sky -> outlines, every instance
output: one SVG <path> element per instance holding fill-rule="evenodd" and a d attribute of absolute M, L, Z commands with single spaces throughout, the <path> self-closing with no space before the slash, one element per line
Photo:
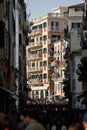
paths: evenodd
<path fill-rule="evenodd" d="M 29 19 L 29 20 L 33 20 L 32 19 L 38 16 L 40 16 L 47 13 L 52 12 L 52 9 L 56 7 L 63 6 L 67 6 L 65 7 L 70 6 L 76 4 L 82 3 L 85 1 L 83 0 L 25 0 L 25 1 L 27 5 L 27 15 L 30 16 Z M 31 15 L 29 15 L 30 13 Z"/>

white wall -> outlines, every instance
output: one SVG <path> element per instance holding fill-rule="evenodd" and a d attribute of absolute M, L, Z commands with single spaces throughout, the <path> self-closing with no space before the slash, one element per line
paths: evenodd
<path fill-rule="evenodd" d="M 81 46 L 80 45 L 81 40 L 81 36 L 78 29 L 72 29 L 71 34 L 71 53 L 73 51 L 80 50 Z"/>

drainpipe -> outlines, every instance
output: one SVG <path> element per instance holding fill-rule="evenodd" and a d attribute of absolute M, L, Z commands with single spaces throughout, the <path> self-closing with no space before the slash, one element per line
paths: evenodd
<path fill-rule="evenodd" d="M 15 14 L 16 22 L 15 20 L 16 24 L 15 34 L 16 32 L 15 37 L 16 40 L 14 41 L 16 42 L 15 45 L 15 67 L 19 73 L 19 7 L 18 0 L 15 0 Z M 17 96 L 16 105 L 18 111 L 19 101 L 19 77 L 17 73 L 16 82 L 16 94 Z"/>

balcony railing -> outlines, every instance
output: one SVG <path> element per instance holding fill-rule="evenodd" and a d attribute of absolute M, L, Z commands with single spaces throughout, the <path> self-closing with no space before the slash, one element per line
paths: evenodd
<path fill-rule="evenodd" d="M 51 76 L 51 80 L 58 80 L 60 76 L 61 75 L 57 72 L 53 72 Z"/>
<path fill-rule="evenodd" d="M 48 55 L 48 57 L 53 57 L 54 56 L 54 52 L 49 52 Z"/>
<path fill-rule="evenodd" d="M 64 14 L 60 13 L 48 13 L 48 17 L 50 18 L 54 17 L 55 18 L 56 17 L 57 18 L 66 16 Z"/>
<path fill-rule="evenodd" d="M 49 26 L 48 29 L 48 31 L 57 32 L 63 32 L 63 30 L 58 27 L 60 26 Z"/>
<path fill-rule="evenodd" d="M 56 61 L 51 62 L 51 67 L 54 67 L 59 66 L 59 60 L 54 60 Z"/>
<path fill-rule="evenodd" d="M 67 66 L 66 65 L 65 61 L 63 60 L 60 61 L 60 66 L 63 67 Z"/>
<path fill-rule="evenodd" d="M 64 78 L 60 77 L 59 79 L 58 77 L 58 80 L 61 84 L 63 82 Z"/>
<path fill-rule="evenodd" d="M 49 76 L 48 81 L 48 83 L 53 83 L 53 81 Z"/>
<path fill-rule="evenodd" d="M 42 41 L 37 42 L 36 43 L 34 42 L 30 42 L 29 44 L 29 48 L 34 48 L 40 46 L 42 46 Z"/>
<path fill-rule="evenodd" d="M 31 72 L 42 71 L 42 67 L 29 67 L 29 72 Z"/>
<path fill-rule="evenodd" d="M 42 83 L 42 79 L 37 79 L 39 78 L 35 79 L 30 79 L 28 80 L 29 84 L 41 84 Z"/>
<path fill-rule="evenodd" d="M 29 59 L 29 60 L 40 59 L 42 58 L 42 53 L 38 53 L 40 54 L 30 54 L 28 55 Z"/>
<path fill-rule="evenodd" d="M 49 63 L 48 68 L 48 70 L 54 70 L 54 66 L 53 68 Z"/>
<path fill-rule="evenodd" d="M 32 31 L 29 35 L 29 36 L 41 34 L 42 32 L 42 28 L 38 28 L 33 30 Z"/>
<path fill-rule="evenodd" d="M 49 44 L 53 44 L 57 41 L 59 40 L 56 38 L 49 38 L 48 41 Z"/>

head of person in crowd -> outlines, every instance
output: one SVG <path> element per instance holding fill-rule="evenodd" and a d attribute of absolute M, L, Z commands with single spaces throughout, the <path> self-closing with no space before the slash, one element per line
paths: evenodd
<path fill-rule="evenodd" d="M 26 125 L 23 121 L 24 118 L 21 112 L 19 114 L 19 120 L 18 127 L 22 129 L 20 130 L 25 130 L 26 129 Z"/>
<path fill-rule="evenodd" d="M 84 129 L 87 130 L 87 111 L 83 116 L 83 123 L 82 121 Z"/>
<path fill-rule="evenodd" d="M 21 119 L 26 125 L 29 124 L 29 123 L 33 117 L 32 113 L 27 110 L 25 110 L 21 112 Z"/>
<path fill-rule="evenodd" d="M 5 116 L 5 114 L 4 113 L 0 113 L 0 130 L 2 129 L 2 122 Z"/>
<path fill-rule="evenodd" d="M 4 113 L 0 113 L 0 122 L 4 119 L 5 115 Z"/>
<path fill-rule="evenodd" d="M 73 123 L 69 126 L 68 130 L 84 130 L 82 125 L 79 123 Z"/>
<path fill-rule="evenodd" d="M 15 119 L 12 115 L 6 115 L 3 120 L 2 122 L 3 130 L 19 130 L 17 123 Z"/>
<path fill-rule="evenodd" d="M 26 126 L 26 130 L 45 130 L 44 126 L 38 122 L 38 121 L 34 119 L 33 113 L 28 110 L 24 110 L 22 113 L 24 123 L 26 123 L 27 127 Z"/>

